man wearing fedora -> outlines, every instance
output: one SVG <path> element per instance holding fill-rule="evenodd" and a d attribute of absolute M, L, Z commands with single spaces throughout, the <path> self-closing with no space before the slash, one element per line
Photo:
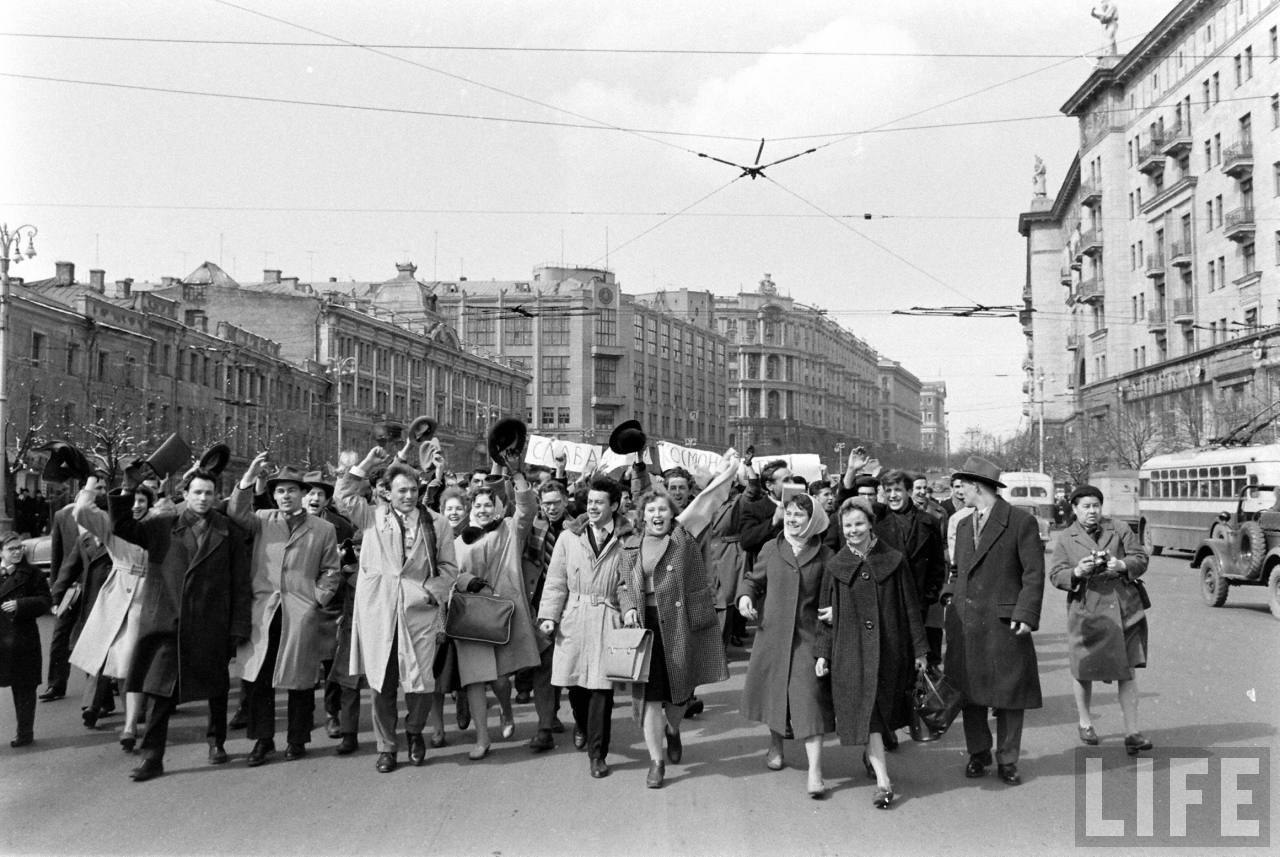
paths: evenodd
<path fill-rule="evenodd" d="M 247 761 L 250 766 L 263 765 L 275 751 L 275 693 L 278 688 L 288 690 L 287 760 L 305 757 L 313 726 L 315 698 L 314 687 L 324 652 L 321 645 L 324 607 L 332 601 L 341 581 L 335 527 L 329 522 L 307 513 L 301 502 L 307 486 L 303 472 L 287 465 L 267 481 L 267 490 L 277 504 L 276 510 L 253 510 L 253 488 L 269 454 L 264 452 L 255 457 L 230 497 L 227 514 L 254 536 L 251 567 L 253 596 L 251 637 L 236 653 L 245 680 L 252 683 L 247 696 L 247 737 L 256 741 Z"/>
<path fill-rule="evenodd" d="M 1035 647 L 1030 634 L 1038 629 L 1045 578 L 1044 553 L 1035 518 L 998 497 L 1000 470 L 993 463 L 972 455 L 954 478 L 962 483 L 965 504 L 974 510 L 956 526 L 954 571 L 943 591 L 943 603 L 948 605 L 945 621 L 946 638 L 945 671 L 962 691 L 966 703 L 962 710 L 969 761 L 964 772 L 968 778 L 982 777 L 992 762 L 992 738 L 987 712 L 994 709 L 997 725 L 995 756 L 999 778 L 1010 786 L 1022 782 L 1017 768 L 1025 709 L 1041 708 L 1042 700 Z"/>

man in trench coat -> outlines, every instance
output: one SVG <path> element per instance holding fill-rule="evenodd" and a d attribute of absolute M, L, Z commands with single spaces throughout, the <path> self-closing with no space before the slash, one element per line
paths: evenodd
<path fill-rule="evenodd" d="M 1034 518 L 998 497 L 1000 470 L 992 463 L 973 455 L 955 477 L 963 481 L 965 501 L 975 512 L 959 523 L 956 537 L 955 572 L 943 591 L 943 603 L 947 603 L 945 671 L 964 693 L 964 731 L 970 759 L 964 772 L 968 778 L 982 777 L 992 760 L 992 739 L 987 709 L 994 709 L 997 722 L 996 760 L 1001 781 L 1014 786 L 1021 782 L 1017 767 L 1025 709 L 1040 708 L 1042 701 L 1037 659 L 1031 633 L 1038 628 L 1044 587 L 1044 550 Z"/>
<path fill-rule="evenodd" d="M 272 510 L 253 510 L 253 486 L 267 459 L 265 451 L 254 459 L 229 499 L 228 516 L 254 536 L 251 566 L 253 599 L 251 638 L 236 652 L 245 680 L 249 682 L 247 737 L 256 741 L 247 761 L 251 767 L 265 763 L 275 750 L 275 689 L 288 689 L 287 761 L 304 757 L 314 724 L 315 684 L 324 652 L 322 644 L 325 605 L 330 603 L 342 582 L 335 528 L 331 523 L 306 512 L 301 503 L 306 489 L 304 474 L 296 468 L 284 467 L 266 483 L 279 508 Z"/>

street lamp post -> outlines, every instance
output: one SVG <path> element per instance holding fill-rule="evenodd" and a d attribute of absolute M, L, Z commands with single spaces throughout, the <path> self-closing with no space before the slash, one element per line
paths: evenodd
<path fill-rule="evenodd" d="M 20 225 L 11 232 L 6 224 L 0 224 L 0 454 L 0 531 L 8 531 L 14 526 L 10 498 L 7 431 L 8 415 L 7 397 L 8 381 L 8 336 L 10 308 L 10 279 L 9 275 L 10 253 L 12 248 L 14 265 L 20 263 L 24 255 L 21 246 L 23 232 L 27 234 L 27 248 L 24 256 L 29 259 L 36 255 L 33 242 L 34 237 L 38 232 L 37 228 L 29 224 Z"/>
<path fill-rule="evenodd" d="M 343 448 L 343 393 L 341 385 L 341 379 L 343 375 L 354 372 L 355 366 L 355 356 L 350 356 L 332 362 L 329 373 L 335 378 L 336 390 L 337 445 L 338 454 L 341 455 Z"/>
<path fill-rule="evenodd" d="M 835 455 L 835 469 L 831 472 L 839 474 L 843 472 L 841 466 L 843 458 L 843 452 L 846 447 L 845 441 L 840 441 L 835 444 L 833 448 Z"/>
<path fill-rule="evenodd" d="M 1038 398 L 1039 402 L 1038 421 L 1038 451 L 1039 467 L 1038 472 L 1044 473 L 1044 446 L 1045 442 L 1044 433 L 1044 417 L 1045 409 L 1044 392 L 1045 374 L 1042 370 L 1038 376 Z"/>

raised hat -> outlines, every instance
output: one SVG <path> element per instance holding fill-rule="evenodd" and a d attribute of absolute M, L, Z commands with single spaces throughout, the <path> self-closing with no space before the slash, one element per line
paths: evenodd
<path fill-rule="evenodd" d="M 647 444 L 647 437 L 640 422 L 634 419 L 625 421 L 614 428 L 609 439 L 609 449 L 617 454 L 627 454 L 640 452 Z"/>
<path fill-rule="evenodd" d="M 436 420 L 428 416 L 423 415 L 416 418 L 410 425 L 408 432 L 411 439 L 416 443 L 421 443 L 429 440 L 435 435 L 437 428 L 437 424 Z"/>
<path fill-rule="evenodd" d="M 1000 481 L 1001 471 L 995 464 L 978 456 L 970 456 L 964 463 L 961 469 L 953 473 L 952 479 L 957 478 L 985 483 L 996 488 L 1002 488 L 1006 487 L 1004 483 Z"/>
<path fill-rule="evenodd" d="M 224 443 L 217 443 L 204 452 L 200 459 L 199 464 L 200 469 L 204 470 L 215 476 L 221 475 L 230 461 L 231 453 L 230 447 Z"/>
<path fill-rule="evenodd" d="M 528 429 L 523 420 L 512 417 L 507 417 L 494 424 L 488 433 L 487 444 L 489 456 L 495 462 L 505 466 L 507 462 L 503 453 L 509 451 L 518 451 L 522 457 L 527 440 Z"/>
<path fill-rule="evenodd" d="M 52 441 L 44 447 L 50 454 L 42 475 L 46 481 L 63 482 L 73 479 L 83 481 L 93 474 L 95 468 L 78 448 L 65 441 Z"/>
<path fill-rule="evenodd" d="M 149 467 L 159 479 L 163 479 L 171 474 L 186 471 L 193 457 L 193 453 L 187 443 L 175 432 L 169 436 L 141 463 Z M 136 476 L 138 482 L 146 475 L 140 472 L 140 463 L 136 462 L 129 475 Z"/>

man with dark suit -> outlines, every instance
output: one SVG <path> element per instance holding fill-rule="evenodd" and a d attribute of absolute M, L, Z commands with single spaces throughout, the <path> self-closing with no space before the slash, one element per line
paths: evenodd
<path fill-rule="evenodd" d="M 534 616 L 540 602 L 550 561 L 556 542 L 564 529 L 567 515 L 568 491 L 561 482 L 550 480 L 538 487 L 539 510 L 525 543 L 522 560 L 524 579 Z M 538 721 L 537 731 L 527 744 L 533 752 L 542 752 L 554 748 L 553 732 L 563 732 L 564 728 L 558 716 L 562 690 L 551 684 L 553 646 L 551 639 L 539 633 L 541 665 L 517 673 L 514 680 L 517 692 L 516 702 L 534 701 Z M 585 734 L 580 735 L 575 731 L 574 746 L 585 745 Z"/>
<path fill-rule="evenodd" d="M 1031 635 L 1038 628 L 1044 587 L 1044 552 L 1035 518 L 998 497 L 1000 471 L 994 464 L 974 455 L 955 476 L 962 481 L 965 503 L 973 508 L 973 513 L 959 522 L 956 533 L 955 570 L 943 591 L 943 604 L 947 604 L 945 672 L 957 684 L 965 699 L 963 714 L 965 739 L 970 757 L 964 774 L 972 779 L 983 776 L 992 759 L 992 738 L 987 711 L 993 708 L 997 722 L 996 762 L 1000 779 L 1011 786 L 1022 782 L 1017 768 L 1025 710 L 1042 706 L 1036 651 Z"/>
<path fill-rule="evenodd" d="M 110 573 L 111 561 L 104 546 L 93 536 L 81 530 L 72 517 L 73 504 L 69 504 L 55 512 L 51 540 L 51 593 L 56 614 L 50 645 L 50 660 L 46 690 L 39 697 L 43 702 L 64 698 L 71 669 L 69 661 L 70 654 L 101 587 Z M 114 709 L 109 679 L 100 679 L 86 694 L 84 701 L 86 726 L 95 727 L 98 716 Z M 74 592 L 65 610 L 57 610 L 70 591 Z M 103 503 L 104 489 L 98 487 L 99 502 Z"/>
<path fill-rule="evenodd" d="M 791 472 L 784 460 L 772 460 L 761 469 L 759 480 L 761 495 L 758 499 L 745 502 L 741 510 L 741 546 L 747 557 L 747 568 L 751 567 L 756 556 L 765 544 L 777 536 L 782 530 L 784 509 L 781 502 L 783 486 L 790 481 Z"/>
<path fill-rule="evenodd" d="M 914 502 L 912 477 L 904 471 L 894 468 L 880 479 L 887 501 L 888 512 L 883 520 L 884 526 L 877 525 L 876 532 L 891 528 L 896 532 L 896 546 L 903 554 L 910 569 L 922 615 L 922 621 L 927 618 L 930 605 L 937 602 L 947 577 L 942 539 L 936 520 Z M 937 663 L 941 657 L 942 628 L 927 628 L 931 661 Z"/>
<path fill-rule="evenodd" d="M 211 765 L 228 761 L 224 746 L 227 730 L 228 661 L 251 632 L 248 534 L 215 508 L 215 476 L 198 469 L 187 476 L 182 512 L 151 514 L 139 522 L 129 513 L 134 499 L 129 489 L 111 498 L 115 534 L 149 551 L 138 639 L 126 683 L 126 692 L 146 692 L 151 706 L 141 746 L 143 763 L 130 774 L 135 781 L 145 781 L 161 775 L 170 717 L 179 703 L 207 698 L 209 705 L 207 737 Z"/>
<path fill-rule="evenodd" d="M 51 603 L 48 585 L 43 574 L 26 560 L 22 539 L 16 531 L 0 534 L 0 687 L 10 687 L 13 700 L 17 730 L 9 746 L 16 748 L 30 745 L 34 740 L 34 720 L 36 708 L 36 691 L 40 678 L 41 647 L 37 619 L 48 611 Z"/>

